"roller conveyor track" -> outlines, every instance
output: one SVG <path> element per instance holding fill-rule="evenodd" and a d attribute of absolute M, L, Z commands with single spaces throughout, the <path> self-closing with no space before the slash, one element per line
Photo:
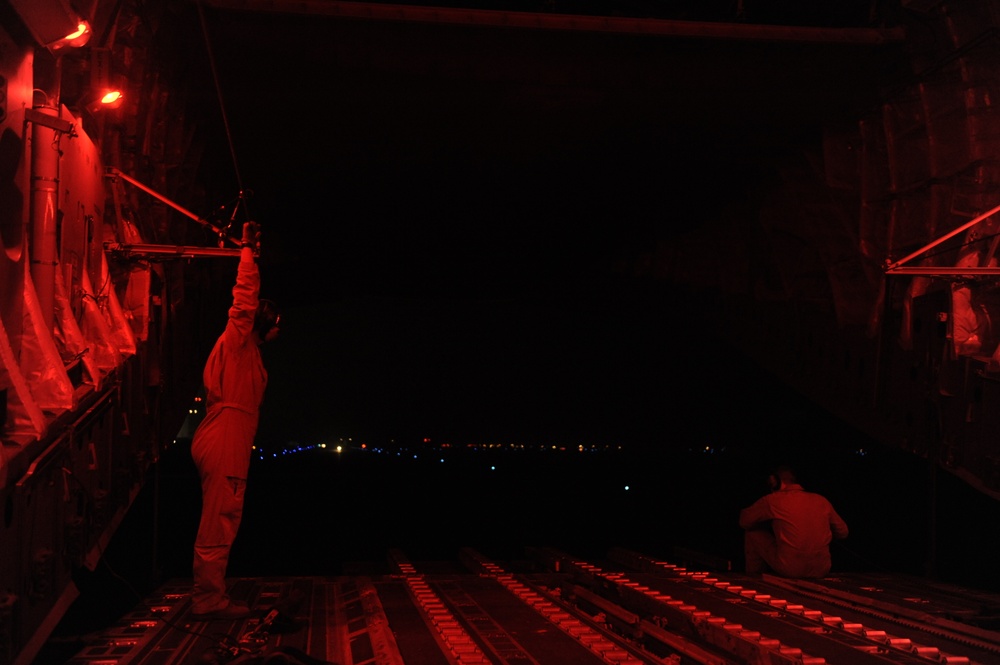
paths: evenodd
<path fill-rule="evenodd" d="M 858 592 L 851 590 L 845 579 L 834 577 L 817 584 L 806 581 L 785 580 L 769 578 L 769 583 L 807 597 L 869 617 L 869 624 L 887 625 L 887 632 L 915 635 L 917 640 L 926 635 L 970 646 L 982 651 L 1000 655 L 996 632 L 979 627 L 976 623 L 982 619 L 982 614 L 976 611 L 973 605 L 957 604 L 956 599 L 972 600 L 974 596 L 967 596 L 958 588 L 953 596 L 940 596 L 941 606 L 930 600 L 930 594 L 919 596 L 893 594 L 890 601 L 885 598 L 885 590 L 871 584 L 870 580 L 856 579 Z M 964 619 L 955 621 L 953 610 Z"/>
<path fill-rule="evenodd" d="M 259 615 L 243 621 L 192 621 L 187 580 L 173 581 L 91 640 L 69 663 L 76 665 L 226 663 L 290 650 L 341 665 L 565 665 L 757 664 L 788 665 L 919 663 L 1000 665 L 1000 634 L 962 619 L 990 612 L 997 597 L 985 593 L 928 585 L 918 597 L 911 580 L 889 576 L 841 576 L 807 582 L 696 571 L 625 550 L 613 550 L 604 561 L 589 561 L 545 548 L 528 551 L 529 559 L 514 565 L 492 560 L 471 549 L 462 550 L 453 562 L 410 562 L 402 551 L 389 551 L 385 569 L 360 575 L 294 578 L 250 578 L 234 580 L 233 596 L 260 610 Z"/>
<path fill-rule="evenodd" d="M 873 611 L 883 610 L 919 620 L 951 627 L 975 635 L 981 627 L 988 636 L 1000 625 L 1000 596 L 979 591 L 907 576 L 880 574 L 855 575 L 842 573 L 826 578 L 822 583 L 821 589 L 833 597 L 841 597 L 846 602 L 862 607 L 871 607 Z M 810 583 L 803 581 L 785 581 L 807 591 L 810 587 Z"/>
<path fill-rule="evenodd" d="M 721 591 L 730 597 L 726 618 L 745 617 L 743 609 L 762 615 L 772 622 L 762 634 L 803 644 L 809 643 L 832 663 L 837 650 L 802 635 L 810 632 L 847 645 L 864 654 L 876 654 L 881 662 L 1000 662 L 1000 633 L 943 616 L 981 616 L 980 608 L 994 606 L 998 598 L 995 594 L 940 585 L 926 584 L 921 598 L 912 594 L 918 587 L 911 578 L 886 576 L 881 581 L 903 593 L 896 593 L 877 586 L 879 576 L 854 575 L 813 581 L 789 580 L 772 576 L 751 577 L 736 575 L 719 576 L 691 571 L 637 554 L 619 550 L 611 554 L 612 560 L 636 571 L 634 579 L 677 591 L 689 587 L 712 590 L 699 596 L 715 597 Z M 857 652 L 843 662 L 862 662 Z M 794 626 L 800 635 L 788 632 L 788 626 Z M 756 630 L 761 624 L 756 620 L 753 625 Z"/>

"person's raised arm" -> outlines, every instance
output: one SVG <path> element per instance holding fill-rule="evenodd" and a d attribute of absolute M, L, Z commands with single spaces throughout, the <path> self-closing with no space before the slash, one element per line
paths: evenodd
<path fill-rule="evenodd" d="M 253 222 L 246 222 L 243 227 L 240 258 L 237 270 L 236 282 L 233 288 L 233 303 L 229 311 L 229 327 L 233 331 L 229 334 L 234 334 L 244 338 L 250 337 L 253 327 L 254 318 L 259 302 L 260 276 L 254 256 L 255 251 L 259 244 L 260 234 L 259 226 Z"/>

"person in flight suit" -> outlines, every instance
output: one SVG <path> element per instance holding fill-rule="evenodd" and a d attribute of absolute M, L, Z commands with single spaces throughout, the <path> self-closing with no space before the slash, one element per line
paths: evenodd
<path fill-rule="evenodd" d="M 206 391 L 206 416 L 195 431 L 191 447 L 191 454 L 200 477 L 202 492 L 202 510 L 194 547 L 193 566 L 192 615 L 196 618 L 241 618 L 250 615 L 249 608 L 230 599 L 227 593 L 225 578 L 230 552 L 241 521 L 252 446 L 257 429 L 259 410 L 268 381 L 259 346 L 278 336 L 280 318 L 273 303 L 259 299 L 260 277 L 254 254 L 259 242 L 259 227 L 248 221 L 243 227 L 242 244 L 231 306 L 226 327 L 212 349 L 203 371 L 203 380 Z"/>
<path fill-rule="evenodd" d="M 792 469 L 783 466 L 776 469 L 769 479 L 771 492 L 741 511 L 738 524 L 746 531 L 744 536 L 746 572 L 753 574 L 772 572 L 780 576 L 792 578 L 815 578 L 827 576 L 831 568 L 830 543 L 833 538 L 844 539 L 848 534 L 848 527 L 826 498 L 818 494 L 805 491 L 799 483 Z"/>

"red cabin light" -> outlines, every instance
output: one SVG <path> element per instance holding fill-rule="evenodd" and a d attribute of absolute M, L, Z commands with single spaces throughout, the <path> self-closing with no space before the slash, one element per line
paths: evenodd
<path fill-rule="evenodd" d="M 86 20 L 80 20 L 76 30 L 49 45 L 49 48 L 55 51 L 68 47 L 77 48 L 84 46 L 89 42 L 92 32 L 90 25 Z"/>
<path fill-rule="evenodd" d="M 89 40 L 90 32 L 90 25 L 85 21 L 80 21 L 77 30 L 67 35 L 62 39 L 69 43 L 67 45 L 78 47 L 84 45 Z"/>
<path fill-rule="evenodd" d="M 119 89 L 110 89 L 101 94 L 98 105 L 97 106 L 101 109 L 117 109 L 121 107 L 124 101 L 124 95 Z"/>

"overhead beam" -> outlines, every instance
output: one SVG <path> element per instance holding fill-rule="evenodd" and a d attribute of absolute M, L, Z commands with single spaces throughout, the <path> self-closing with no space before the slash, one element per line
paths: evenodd
<path fill-rule="evenodd" d="M 640 18 L 456 8 L 324 0 L 202 0 L 205 5 L 218 9 L 263 13 L 275 13 L 386 21 L 416 22 L 470 26 L 633 34 L 703 39 L 869 45 L 877 45 L 903 41 L 906 32 L 901 28 L 826 28 Z"/>

